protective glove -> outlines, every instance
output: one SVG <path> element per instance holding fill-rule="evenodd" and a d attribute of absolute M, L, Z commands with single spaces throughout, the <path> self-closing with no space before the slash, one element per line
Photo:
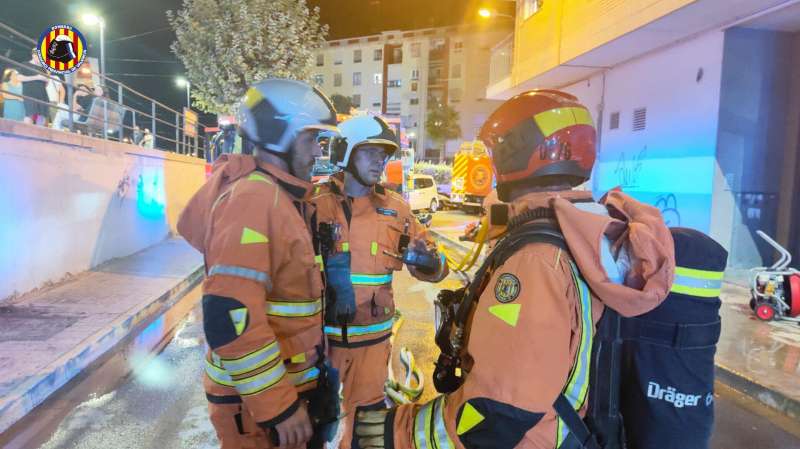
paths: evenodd
<path fill-rule="evenodd" d="M 385 434 L 386 421 L 389 410 L 364 411 L 357 412 L 355 427 L 354 431 L 361 449 L 383 449 L 386 447 Z"/>
<path fill-rule="evenodd" d="M 339 252 L 328 257 L 325 265 L 328 290 L 332 295 L 332 305 L 329 307 L 327 320 L 329 323 L 342 326 L 350 323 L 355 319 L 356 309 L 355 293 L 350 277 L 351 253 L 347 252 Z"/>
<path fill-rule="evenodd" d="M 420 241 L 417 241 L 412 248 L 407 249 L 403 255 L 403 261 L 408 267 L 413 267 L 418 271 L 426 275 L 432 275 L 436 273 L 440 267 L 441 264 L 439 254 L 434 250 L 429 250 L 424 242 Z"/>

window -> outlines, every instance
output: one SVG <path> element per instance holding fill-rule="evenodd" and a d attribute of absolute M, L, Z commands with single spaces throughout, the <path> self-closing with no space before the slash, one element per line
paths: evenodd
<path fill-rule="evenodd" d="M 393 63 L 402 63 L 403 57 L 402 47 L 397 47 L 393 49 L 393 53 L 392 58 Z"/>
<path fill-rule="evenodd" d="M 460 79 L 461 77 L 461 66 L 460 64 L 456 64 L 451 67 L 451 78 L 456 79 Z"/>
<path fill-rule="evenodd" d="M 337 73 L 335 74 L 334 75 L 334 87 L 340 87 L 342 84 L 342 75 L 341 73 Z"/>
<path fill-rule="evenodd" d="M 355 94 L 352 96 L 352 100 L 351 102 L 353 107 L 357 108 L 361 107 L 361 95 L 359 94 Z"/>
<path fill-rule="evenodd" d="M 316 59 L 316 66 L 320 67 L 323 66 L 324 66 L 324 54 L 320 53 L 321 54 L 317 54 Z"/>
<path fill-rule="evenodd" d="M 543 0 L 523 0 L 522 5 L 522 16 L 523 20 L 527 19 L 541 10 L 542 6 Z"/>
<path fill-rule="evenodd" d="M 411 46 L 411 57 L 415 58 L 420 57 L 421 51 L 421 44 L 419 43 L 412 43 Z"/>
<path fill-rule="evenodd" d="M 352 84 L 354 86 L 360 86 L 362 83 L 362 76 L 361 72 L 355 72 L 353 73 Z"/>
<path fill-rule="evenodd" d="M 314 83 L 319 86 L 322 86 L 324 83 L 324 75 L 320 74 L 316 74 L 315 76 L 314 74 Z"/>
<path fill-rule="evenodd" d="M 376 61 L 381 61 L 382 59 L 382 49 L 375 49 L 374 51 L 373 60 Z"/>
<path fill-rule="evenodd" d="M 334 55 L 334 65 L 342 65 L 343 61 L 342 60 L 342 56 L 340 52 L 336 52 Z"/>
<path fill-rule="evenodd" d="M 463 42 L 459 41 L 455 42 L 453 48 L 455 53 L 459 53 L 462 52 L 463 48 Z"/>
<path fill-rule="evenodd" d="M 373 83 L 377 85 L 379 85 L 383 83 L 383 74 L 381 73 L 375 73 L 373 79 Z"/>
<path fill-rule="evenodd" d="M 417 92 L 418 90 L 418 83 L 416 82 L 412 82 L 411 85 L 411 91 L 413 92 Z"/>
<path fill-rule="evenodd" d="M 462 90 L 457 88 L 449 90 L 449 101 L 452 103 L 458 103 L 461 101 L 462 97 Z"/>
<path fill-rule="evenodd" d="M 412 69 L 411 75 L 411 79 L 414 80 L 418 80 L 419 78 L 419 69 Z"/>
<path fill-rule="evenodd" d="M 619 129 L 620 119 L 620 112 L 614 112 L 610 114 L 609 127 L 612 130 Z"/>
<path fill-rule="evenodd" d="M 409 104 L 412 105 L 418 105 L 419 103 L 419 99 L 417 98 L 413 98 L 409 100 Z"/>
<path fill-rule="evenodd" d="M 414 179 L 414 188 L 416 189 L 420 189 L 429 188 L 433 187 L 433 182 L 431 179 L 425 178 L 416 178 L 418 179 Z"/>
<path fill-rule="evenodd" d="M 362 50 L 358 49 L 359 50 L 354 50 L 353 55 L 353 62 L 356 63 L 361 63 L 362 61 Z"/>
<path fill-rule="evenodd" d="M 390 80 L 388 83 L 388 87 L 393 87 L 391 88 L 397 87 L 401 87 L 401 80 Z"/>

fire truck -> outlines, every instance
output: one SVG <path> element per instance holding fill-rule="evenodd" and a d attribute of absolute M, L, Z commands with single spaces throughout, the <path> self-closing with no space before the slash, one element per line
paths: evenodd
<path fill-rule="evenodd" d="M 451 186 L 450 202 L 455 206 L 467 212 L 477 213 L 481 210 L 484 198 L 491 192 L 493 184 L 493 173 L 490 158 L 484 144 L 478 140 L 470 142 L 463 142 L 454 157 Z"/>

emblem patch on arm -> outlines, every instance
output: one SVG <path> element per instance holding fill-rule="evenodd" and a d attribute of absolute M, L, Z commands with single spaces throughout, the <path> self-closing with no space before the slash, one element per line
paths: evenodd
<path fill-rule="evenodd" d="M 502 303 L 509 303 L 515 300 L 519 295 L 521 288 L 520 280 L 514 275 L 510 273 L 503 273 L 498 278 L 495 287 L 494 292 L 497 300 Z"/>

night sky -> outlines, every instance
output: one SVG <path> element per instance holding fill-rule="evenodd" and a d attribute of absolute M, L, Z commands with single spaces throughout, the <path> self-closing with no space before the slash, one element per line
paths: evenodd
<path fill-rule="evenodd" d="M 67 23 L 77 26 L 89 42 L 89 56 L 99 57 L 99 31 L 80 22 L 83 11 L 93 10 L 106 19 L 106 69 L 110 76 L 174 108 L 181 108 L 185 103 L 185 91 L 174 86 L 174 77 L 183 73 L 183 68 L 168 48 L 175 35 L 168 26 L 165 11 L 179 8 L 181 0 L 95 0 L 75 1 L 53 0 L 0 0 L 0 21 L 33 38 L 37 38 L 44 29 L 57 23 Z M 479 0 L 311 0 L 310 4 L 321 8 L 321 21 L 330 25 L 329 39 L 377 33 L 384 30 L 421 28 L 456 24 L 474 20 L 477 4 L 487 3 Z M 0 29 L 0 55 L 10 51 L 11 58 L 20 61 L 27 60 L 31 45 Z M 127 37 L 144 33 L 140 36 Z"/>

